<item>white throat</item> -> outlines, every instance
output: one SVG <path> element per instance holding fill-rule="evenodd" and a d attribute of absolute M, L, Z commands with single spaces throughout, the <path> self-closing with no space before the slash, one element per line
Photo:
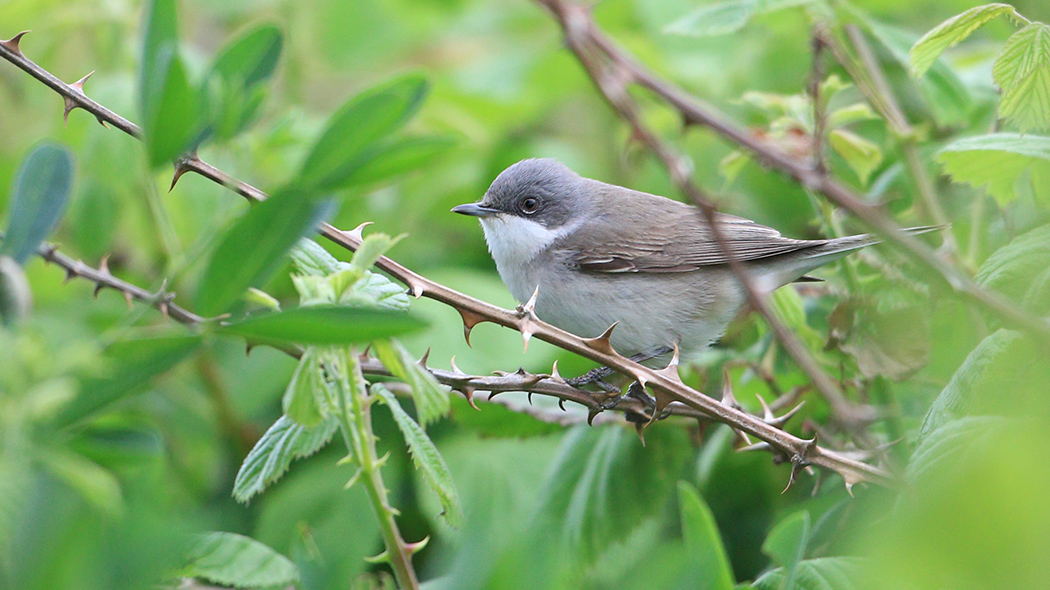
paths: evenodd
<path fill-rule="evenodd" d="M 499 214 L 494 216 L 480 219 L 487 245 L 501 277 L 512 293 L 520 302 L 524 302 L 537 286 L 527 270 L 530 262 L 557 239 L 569 231 L 572 227 L 563 227 L 556 230 L 551 230 L 534 221 L 513 215 Z"/>

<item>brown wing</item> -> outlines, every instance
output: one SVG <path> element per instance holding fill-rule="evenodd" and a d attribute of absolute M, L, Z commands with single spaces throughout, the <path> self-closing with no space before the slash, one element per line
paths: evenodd
<path fill-rule="evenodd" d="M 704 266 L 728 264 L 728 260 L 699 209 L 666 198 L 596 183 L 603 194 L 616 189 L 621 191 L 600 200 L 604 223 L 589 223 L 555 245 L 557 249 L 567 252 L 580 268 L 592 272 L 610 273 L 627 272 L 668 273 L 695 271 Z M 750 261 L 789 253 L 824 244 L 823 240 L 797 240 L 783 237 L 776 230 L 737 216 L 719 214 L 717 218 L 722 234 L 739 260 Z M 645 205 L 640 214 L 637 205 Z"/>

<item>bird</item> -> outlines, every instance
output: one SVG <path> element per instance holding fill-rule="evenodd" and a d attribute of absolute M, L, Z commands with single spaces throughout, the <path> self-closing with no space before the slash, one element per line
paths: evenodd
<path fill-rule="evenodd" d="M 453 207 L 452 212 L 478 218 L 499 275 L 516 300 L 523 305 L 535 295 L 534 312 L 539 319 L 581 337 L 597 337 L 615 323 L 609 342 L 619 354 L 646 361 L 677 348 L 683 359 L 693 359 L 720 338 L 748 301 L 744 286 L 730 267 L 730 261 L 700 209 L 681 202 L 581 176 L 555 159 L 523 159 L 499 173 L 480 201 Z M 776 230 L 739 216 L 715 213 L 721 235 L 760 293 L 769 293 L 792 282 L 811 279 L 806 273 L 880 240 L 869 234 L 810 240 L 786 238 Z M 937 230 L 942 226 L 923 226 L 903 230 L 914 234 Z"/>

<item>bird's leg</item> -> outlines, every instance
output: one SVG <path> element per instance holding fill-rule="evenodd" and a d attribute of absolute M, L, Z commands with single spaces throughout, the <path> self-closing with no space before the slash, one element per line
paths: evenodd
<path fill-rule="evenodd" d="M 569 379 L 565 380 L 574 387 L 581 388 L 587 385 L 595 384 L 606 392 L 619 391 L 604 381 L 616 371 L 607 366 L 602 366 L 591 370 L 579 377 Z M 628 358 L 633 362 L 642 363 L 672 351 L 672 347 L 662 346 L 651 351 L 639 353 Z"/>

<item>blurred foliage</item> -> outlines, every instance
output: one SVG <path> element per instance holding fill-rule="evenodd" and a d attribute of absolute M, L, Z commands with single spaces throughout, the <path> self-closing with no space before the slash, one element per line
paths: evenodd
<path fill-rule="evenodd" d="M 671 197 L 674 188 L 659 164 L 635 145 L 566 50 L 554 20 L 526 0 L 236 0 L 231 1 L 11 0 L 0 3 L 1 38 L 32 28 L 20 44 L 27 57 L 69 82 L 93 70 L 85 93 L 145 127 L 144 144 L 73 110 L 64 126 L 56 94 L 6 62 L 0 65 L 0 223 L 8 237 L 0 252 L 0 337 L 0 589 L 174 587 L 180 574 L 256 588 L 291 581 L 308 590 L 389 585 L 388 566 L 364 561 L 385 550 L 373 503 L 361 484 L 345 490 L 357 466 L 347 465 L 336 412 L 325 397 L 331 375 L 350 372 L 319 347 L 299 361 L 264 345 L 245 355 L 243 338 L 324 344 L 381 340 L 377 354 L 416 397 L 400 401 L 380 386 L 357 392 L 377 402 L 371 419 L 391 503 L 406 540 L 431 539 L 413 560 L 427 588 L 729 588 L 947 588 L 1042 587 L 1049 577 L 1050 479 L 1044 460 L 1050 447 L 1047 349 L 956 298 L 947 287 L 884 246 L 820 271 L 825 283 L 786 288 L 773 299 L 777 314 L 848 388 L 851 401 L 876 406 L 882 418 L 858 434 L 842 424 L 819 395 L 800 389 L 807 404 L 786 428 L 847 451 L 873 447 L 905 483 L 897 491 L 857 485 L 851 498 L 838 478 L 806 477 L 782 494 L 789 469 L 760 454 L 735 452 L 736 435 L 724 426 L 667 421 L 649 428 L 643 448 L 628 424 L 563 428 L 490 403 L 477 412 L 431 379 L 412 361 L 429 348 L 429 365 L 481 374 L 514 368 L 579 375 L 594 364 L 536 341 L 523 354 L 519 335 L 483 323 L 466 346 L 458 313 L 429 299 L 412 300 L 370 266 L 381 250 L 425 276 L 497 305 L 512 307 L 475 225 L 447 210 L 480 197 L 499 170 L 524 157 L 556 157 L 583 175 Z M 957 263 L 1018 306 L 1044 316 L 1050 308 L 1050 157 L 1046 87 L 1050 82 L 1050 9 L 1044 0 L 1021 0 L 1013 8 L 976 8 L 971 0 L 752 1 L 605 0 L 593 12 L 600 26 L 652 68 L 717 106 L 760 136 L 805 156 L 814 124 L 807 96 L 812 17 L 859 24 L 914 130 L 920 156 L 953 228 Z M 722 208 L 803 238 L 855 230 L 851 221 L 783 176 L 764 169 L 706 130 L 681 131 L 679 118 L 639 92 L 646 122 L 676 140 Z M 906 225 L 925 224 L 919 194 L 897 138 L 844 70 L 828 60 L 824 91 L 831 171 Z M 737 398 L 751 410 L 807 383 L 759 320 L 743 316 L 684 378 L 704 391 L 719 392 L 727 375 Z M 267 310 L 215 334 L 175 327 L 155 310 L 93 287 L 28 254 L 56 226 L 49 239 L 66 252 L 145 288 L 175 291 L 177 303 L 202 314 Z M 367 221 L 402 240 L 377 237 L 353 263 L 338 262 L 310 241 L 284 254 L 321 217 L 346 230 Z M 228 190 L 189 173 L 171 191 L 171 158 L 195 145 L 204 160 L 278 197 L 251 209 Z M 360 321 L 326 331 L 333 314 Z M 556 403 L 536 395 L 535 406 L 554 412 Z"/>

